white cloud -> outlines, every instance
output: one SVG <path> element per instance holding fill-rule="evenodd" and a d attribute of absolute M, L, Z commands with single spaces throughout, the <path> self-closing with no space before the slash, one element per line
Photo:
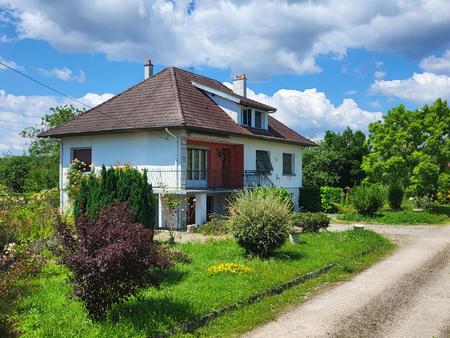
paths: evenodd
<path fill-rule="evenodd" d="M 381 78 L 385 77 L 386 73 L 382 71 L 375 71 L 374 76 L 377 79 L 383 79 Z"/>
<path fill-rule="evenodd" d="M 305 136 L 313 137 L 322 135 L 326 130 L 343 131 L 347 126 L 367 132 L 368 124 L 382 118 L 382 113 L 365 111 L 359 107 L 353 99 L 344 99 L 339 106 L 333 105 L 324 93 L 313 88 L 301 91 L 297 90 L 280 89 L 272 95 L 261 94 L 263 93 L 256 94 L 253 90 L 248 89 L 248 97 L 270 105 L 276 107 L 277 111 L 273 116 L 281 121 L 301 134 Z M 229 83 L 225 83 L 229 88 L 233 86 Z"/>
<path fill-rule="evenodd" d="M 426 72 L 424 73 L 414 73 L 412 77 L 404 80 L 392 80 L 388 81 L 382 80 L 377 80 L 371 85 L 370 92 L 373 94 L 379 93 L 390 97 L 394 97 L 418 103 L 433 103 L 437 98 L 450 99 L 450 77 L 443 75 L 438 75 Z"/>
<path fill-rule="evenodd" d="M 345 55 L 348 48 L 364 48 L 370 50 L 395 52 L 419 58 L 449 46 L 450 14 L 450 1 L 396 0 L 387 2 L 383 0 L 357 1 L 328 0 L 316 1 L 285 1 L 265 0 L 253 1 L 211 0 L 181 1 L 158 0 L 147 2 L 136 0 L 118 2 L 114 0 L 96 1 L 82 0 L 74 2 L 42 0 L 0 0 L 9 10 L 9 16 L 14 17 L 18 37 L 44 40 L 60 50 L 72 52 L 103 52 L 112 60 L 143 61 L 150 56 L 156 63 L 181 66 L 202 65 L 223 68 L 231 67 L 233 72 L 245 71 L 253 78 L 261 78 L 284 73 L 313 73 L 321 70 L 316 61 L 317 56 L 324 55 L 340 58 Z"/>
<path fill-rule="evenodd" d="M 370 101 L 369 103 L 372 108 L 379 108 L 381 107 L 381 103 L 377 100 L 373 100 L 375 101 Z"/>
<path fill-rule="evenodd" d="M 450 49 L 449 49 L 441 56 L 443 57 L 437 57 L 434 55 L 425 58 L 420 62 L 420 66 L 424 71 L 433 73 L 437 74 L 450 75 Z"/>
<path fill-rule="evenodd" d="M 70 69 L 66 67 L 61 67 L 63 68 L 54 68 L 50 70 L 45 69 L 41 68 L 38 69 L 40 73 L 48 77 L 52 77 L 65 81 L 75 81 L 81 83 L 85 82 L 86 77 L 84 71 L 80 70 L 79 70 L 78 74 L 76 74 Z"/>
<path fill-rule="evenodd" d="M 357 92 L 357 90 L 349 90 L 345 92 L 345 95 L 348 96 L 352 96 L 356 94 Z"/>
<path fill-rule="evenodd" d="M 375 64 L 376 68 L 380 68 L 384 65 L 383 61 L 376 61 Z"/>
<path fill-rule="evenodd" d="M 50 111 L 48 108 L 63 104 L 71 104 L 79 108 L 80 105 L 66 99 L 57 98 L 53 96 L 28 96 L 8 94 L 5 90 L 0 89 L 0 153 L 9 151 L 17 153 L 26 149 L 26 140 L 19 136 L 19 132 L 25 128 L 39 123 L 42 116 Z M 109 93 L 101 94 L 88 93 L 77 100 L 89 106 L 94 106 L 114 96 Z"/>
<path fill-rule="evenodd" d="M 25 68 L 22 66 L 17 64 L 16 62 L 11 60 L 7 60 L 0 56 L 0 62 L 4 63 L 5 65 L 18 70 L 22 70 Z M 5 70 L 8 68 L 0 64 L 0 72 L 1 70 Z"/>

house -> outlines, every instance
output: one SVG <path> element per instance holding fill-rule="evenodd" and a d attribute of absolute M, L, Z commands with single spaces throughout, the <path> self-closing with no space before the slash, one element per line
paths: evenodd
<path fill-rule="evenodd" d="M 161 196 L 168 192 L 187 196 L 187 203 L 176 213 L 181 227 L 191 223 L 204 224 L 210 212 L 225 213 L 226 197 L 238 189 L 257 186 L 279 186 L 287 188 L 292 194 L 298 209 L 299 192 L 302 182 L 302 148 L 315 145 L 312 141 L 305 138 L 272 117 L 277 108 L 247 98 L 247 80 L 244 74 L 233 77 L 233 91 L 218 81 L 174 67 L 167 68 L 154 75 L 150 60 L 144 67 L 145 80 L 61 125 L 44 132 L 41 136 L 61 139 L 60 183 L 62 211 L 68 207 L 68 197 L 64 190 L 67 182 L 66 175 L 70 162 L 76 158 L 88 164 L 110 166 L 127 163 L 140 169 L 147 169 L 149 180 L 159 197 L 157 225 L 164 227 L 167 221 Z"/>

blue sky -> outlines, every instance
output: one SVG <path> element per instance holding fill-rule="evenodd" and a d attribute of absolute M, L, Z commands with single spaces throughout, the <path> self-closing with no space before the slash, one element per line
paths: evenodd
<path fill-rule="evenodd" d="M 369 123 L 378 119 L 390 108 L 401 103 L 413 109 L 432 102 L 438 97 L 450 99 L 450 1 L 371 1 L 361 2 L 325 0 L 321 1 L 190 1 L 98 1 L 54 2 L 47 0 L 26 0 L 14 1 L 0 0 L 0 61 L 5 63 L 91 106 L 119 93 L 143 79 L 143 65 L 146 58 L 152 58 L 156 72 L 171 64 L 226 82 L 236 73 L 245 72 L 249 79 L 250 96 L 276 106 L 278 118 L 305 136 L 319 137 L 328 129 L 342 131 L 347 125 L 366 131 Z M 22 127 L 37 123 L 50 106 L 71 102 L 8 70 L 0 68 L 0 152 L 20 153 L 27 146 L 17 133 Z"/>

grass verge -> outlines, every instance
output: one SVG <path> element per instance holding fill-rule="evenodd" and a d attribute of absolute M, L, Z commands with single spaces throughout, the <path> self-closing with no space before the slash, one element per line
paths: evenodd
<path fill-rule="evenodd" d="M 53 261 L 45 267 L 37 278 L 30 281 L 34 286 L 33 293 L 23 299 L 16 317 L 18 329 L 24 336 L 37 337 L 79 336 L 88 337 L 144 337 L 167 331 L 184 321 L 195 319 L 208 312 L 236 302 L 268 288 L 276 286 L 298 275 L 312 271 L 326 264 L 338 261 L 344 262 L 327 274 L 290 289 L 280 295 L 268 297 L 259 302 L 228 313 L 212 321 L 190 335 L 215 336 L 226 336 L 243 332 L 256 325 L 271 318 L 289 304 L 301 300 L 303 296 L 321 284 L 345 278 L 368 265 L 389 251 L 392 247 L 389 241 L 377 234 L 369 231 L 359 232 L 348 232 L 338 233 L 304 234 L 302 244 L 286 244 L 272 259 L 262 259 L 245 257 L 242 250 L 231 240 L 181 244 L 177 246 L 192 258 L 193 263 L 189 265 L 180 265 L 160 276 L 161 285 L 158 289 L 150 288 L 114 307 L 107 319 L 96 323 L 89 319 L 81 303 L 76 299 L 70 297 L 71 288 L 67 281 L 68 271 Z M 254 272 L 237 274 L 223 273 L 212 275 L 208 274 L 208 268 L 214 265 L 227 262 L 248 265 Z M 355 256 L 369 247 L 373 248 L 369 255 Z"/>
<path fill-rule="evenodd" d="M 428 224 L 441 224 L 449 222 L 450 220 L 449 216 L 445 213 L 441 213 L 422 211 L 404 210 L 398 211 L 382 210 L 380 213 L 373 216 L 366 216 L 355 213 L 347 213 L 338 215 L 336 219 L 340 221 L 361 222 L 387 224 L 407 225 Z"/>

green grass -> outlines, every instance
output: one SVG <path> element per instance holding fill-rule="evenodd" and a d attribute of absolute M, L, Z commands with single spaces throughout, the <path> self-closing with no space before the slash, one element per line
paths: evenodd
<path fill-rule="evenodd" d="M 108 318 L 100 322 L 94 322 L 89 319 L 81 303 L 70 295 L 71 288 L 67 281 L 69 271 L 54 262 L 47 265 L 38 277 L 30 281 L 33 287 L 33 292 L 21 301 L 20 311 L 16 315 L 19 330 L 27 337 L 58 337 L 62 336 L 105 337 L 138 337 L 151 336 L 159 332 L 164 332 L 183 321 L 193 319 L 212 310 L 217 309 L 284 282 L 295 276 L 314 270 L 328 263 L 338 261 L 344 262 L 327 274 L 289 290 L 280 295 L 269 297 L 258 303 L 226 314 L 212 321 L 193 334 L 205 336 L 224 336 L 243 332 L 275 315 L 289 304 L 298 301 L 315 287 L 329 281 L 342 279 L 359 270 L 390 250 L 391 243 L 379 235 L 370 231 L 358 232 L 304 234 L 302 244 L 287 244 L 271 259 L 245 258 L 243 252 L 232 240 L 213 241 L 202 244 L 196 243 L 181 244 L 177 246 L 193 259 L 193 263 L 189 265 L 179 265 L 160 276 L 162 283 L 159 289 L 153 288 L 144 289 L 138 296 L 133 297 L 113 308 Z M 224 262 L 231 262 L 245 264 L 253 268 L 255 272 L 236 275 L 222 274 L 211 276 L 206 272 L 209 266 Z M 362 257 L 354 257 L 359 253 L 369 248 L 373 248 L 372 253 Z"/>
<path fill-rule="evenodd" d="M 394 211 L 384 208 L 378 213 L 372 216 L 365 216 L 352 211 L 337 215 L 337 221 L 360 222 L 387 224 L 407 225 L 428 224 L 442 224 L 450 222 L 450 205 L 433 205 L 433 212 L 423 211 L 412 211 L 413 207 L 410 201 L 404 200 L 402 206 L 402 210 Z"/>

